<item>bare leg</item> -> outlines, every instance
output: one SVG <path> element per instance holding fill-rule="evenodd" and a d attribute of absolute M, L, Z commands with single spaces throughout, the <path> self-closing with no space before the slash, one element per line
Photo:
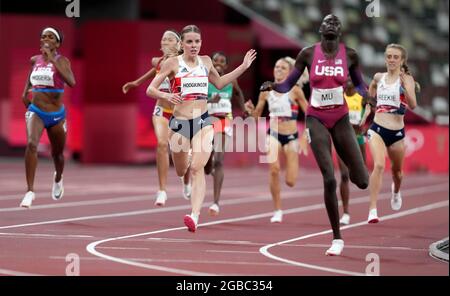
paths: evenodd
<path fill-rule="evenodd" d="M 286 159 L 286 175 L 285 180 L 286 184 L 290 187 L 294 187 L 296 183 L 298 175 L 299 168 L 298 159 L 298 155 L 299 145 L 297 140 L 293 141 L 291 141 L 283 147 L 284 152 Z"/>
<path fill-rule="evenodd" d="M 212 149 L 212 142 L 214 135 L 214 131 L 212 126 L 206 126 L 197 133 L 192 139 L 192 159 L 190 169 L 192 176 L 192 194 L 191 199 L 192 213 L 197 216 L 200 215 L 201 208 L 205 197 L 206 183 L 205 179 L 204 168 L 210 156 Z"/>
<path fill-rule="evenodd" d="M 34 191 L 34 182 L 38 159 L 37 150 L 38 145 L 44 129 L 44 125 L 41 119 L 34 113 L 28 111 L 27 114 L 26 124 L 27 130 L 27 145 L 25 153 L 25 163 L 26 173 L 27 187 L 27 191 Z"/>
<path fill-rule="evenodd" d="M 157 156 L 156 160 L 159 182 L 159 187 L 161 191 L 165 191 L 166 189 L 167 180 L 169 165 L 168 137 L 169 131 L 168 125 L 168 121 L 165 117 L 159 116 L 153 116 L 152 120 L 158 144 L 157 145 Z"/>
<path fill-rule="evenodd" d="M 404 139 L 393 144 L 389 147 L 387 149 L 388 155 L 391 161 L 391 166 L 392 176 L 394 184 L 394 192 L 397 193 L 400 191 L 401 183 L 402 183 L 403 173 L 402 169 L 403 165 L 405 149 L 404 144 Z"/>
<path fill-rule="evenodd" d="M 281 201 L 281 193 L 279 177 L 280 173 L 279 151 L 281 151 L 281 145 L 277 139 L 269 134 L 268 139 L 268 159 L 270 159 L 269 167 L 270 171 L 270 177 L 269 181 L 271 194 L 275 210 L 282 210 Z"/>
<path fill-rule="evenodd" d="M 385 160 L 386 150 L 385 145 L 381 137 L 376 133 L 372 131 L 369 131 L 371 134 L 369 142 L 369 145 L 374 163 L 373 168 L 372 174 L 370 176 L 369 188 L 370 194 L 370 201 L 369 210 L 377 208 L 377 201 L 379 192 L 381 187 L 383 174 L 385 167 Z"/>
<path fill-rule="evenodd" d="M 220 196 L 224 178 L 223 162 L 224 160 L 225 148 L 227 136 L 223 133 L 216 133 L 215 136 L 217 138 L 221 138 L 216 141 L 217 145 L 221 145 L 221 147 L 217 147 L 217 149 L 215 149 L 213 161 L 213 173 L 212 171 L 214 182 L 214 203 L 219 204 Z"/>
<path fill-rule="evenodd" d="M 347 214 L 349 214 L 349 207 L 348 209 L 349 201 L 349 174 L 348 169 L 339 156 L 338 159 L 339 167 L 341 175 L 340 188 L 340 193 L 343 205 L 343 212 Z"/>
<path fill-rule="evenodd" d="M 356 138 L 354 134 L 354 130 L 348 119 L 348 114 L 344 118 L 340 119 L 330 131 L 336 151 L 338 155 L 346 165 L 349 171 L 349 177 L 352 182 L 361 189 L 366 189 L 368 186 L 369 177 L 366 165 L 365 164 Z"/>
<path fill-rule="evenodd" d="M 172 154 L 172 158 L 176 172 L 179 177 L 183 177 L 187 173 L 189 166 L 189 154 L 190 144 L 189 140 L 182 136 L 181 134 L 173 132 L 171 129 L 169 132 L 169 141 L 171 149 Z"/>
<path fill-rule="evenodd" d="M 323 177 L 324 191 L 324 199 L 329 219 L 333 232 L 333 239 L 341 239 L 338 205 L 336 193 L 336 181 L 334 175 L 334 170 L 331 149 L 331 143 L 330 134 L 327 128 L 317 119 L 308 115 L 306 118 L 306 125 L 310 132 L 311 142 L 310 144 L 317 163 L 321 171 Z M 351 130 L 352 134 L 353 130 Z"/>
<path fill-rule="evenodd" d="M 62 176 L 64 168 L 64 150 L 66 139 L 66 132 L 65 121 L 63 121 L 58 124 L 46 130 L 52 147 L 52 156 L 54 163 L 56 174 L 54 182 L 59 182 Z"/>

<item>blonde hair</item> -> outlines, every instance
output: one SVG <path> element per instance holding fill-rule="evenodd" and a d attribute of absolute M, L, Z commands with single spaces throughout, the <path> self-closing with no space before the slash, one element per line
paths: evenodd
<path fill-rule="evenodd" d="M 287 63 L 289 66 L 289 70 L 292 70 L 294 68 L 295 64 L 295 60 L 292 58 L 288 56 L 281 58 L 277 60 L 277 62 L 279 61 L 283 61 Z"/>

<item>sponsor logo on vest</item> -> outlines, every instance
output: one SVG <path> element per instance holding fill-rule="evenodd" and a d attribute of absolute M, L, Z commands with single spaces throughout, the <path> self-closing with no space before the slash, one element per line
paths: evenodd
<path fill-rule="evenodd" d="M 344 71 L 343 67 L 324 66 L 316 65 L 315 70 L 315 75 L 322 76 L 344 76 Z"/>

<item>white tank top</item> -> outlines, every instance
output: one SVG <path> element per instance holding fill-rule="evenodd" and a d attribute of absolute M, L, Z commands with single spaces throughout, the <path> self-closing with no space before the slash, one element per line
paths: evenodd
<path fill-rule="evenodd" d="M 291 101 L 290 101 L 289 97 L 289 93 L 284 93 L 281 95 L 276 95 L 274 91 L 270 91 L 268 100 L 269 110 L 270 114 L 268 115 L 271 117 L 292 117 Z"/>
<path fill-rule="evenodd" d="M 208 71 L 206 67 L 203 63 L 201 58 L 197 56 L 198 65 L 192 68 L 191 68 L 185 63 L 181 55 L 178 55 L 178 65 L 179 63 L 178 71 L 174 78 L 172 82 L 172 92 L 181 92 L 181 96 L 184 100 L 207 99 L 208 95 Z"/>
<path fill-rule="evenodd" d="M 387 84 L 386 81 L 386 74 L 385 72 L 380 80 L 380 83 L 378 83 L 377 88 L 377 107 L 380 106 L 384 106 L 386 105 L 396 107 L 400 107 L 400 78 L 399 78 L 392 84 Z"/>

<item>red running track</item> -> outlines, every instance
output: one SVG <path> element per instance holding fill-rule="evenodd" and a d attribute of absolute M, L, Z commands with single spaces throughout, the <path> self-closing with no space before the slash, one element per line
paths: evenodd
<path fill-rule="evenodd" d="M 65 194 L 63 200 L 56 202 L 50 198 L 53 170 L 51 163 L 41 159 L 36 178 L 36 200 L 30 210 L 18 207 L 25 190 L 24 166 L 22 160 L 2 159 L 0 163 L 0 275 L 65 275 L 75 256 L 79 259 L 79 271 L 81 275 L 324 275 L 365 275 L 378 260 L 379 275 L 449 275 L 448 264 L 430 257 L 427 250 L 430 244 L 449 235 L 449 213 L 448 205 L 449 183 L 448 175 L 410 174 L 405 176 L 402 191 L 404 201 L 402 210 L 393 212 L 389 205 L 390 175 L 385 175 L 378 207 L 381 223 L 367 225 L 368 203 L 368 192 L 351 187 L 351 206 L 352 224 L 342 229 L 345 247 L 342 257 L 328 257 L 323 254 L 331 242 L 330 228 L 322 200 L 322 181 L 318 171 L 302 170 L 294 188 L 282 187 L 282 197 L 285 214 L 283 224 L 271 224 L 272 204 L 268 186 L 268 171 L 260 167 L 245 169 L 226 168 L 220 215 L 213 218 L 208 216 L 207 209 L 212 199 L 212 179 L 207 175 L 207 193 L 197 233 L 189 233 L 183 223 L 183 215 L 190 213 L 190 205 L 182 198 L 180 181 L 172 169 L 169 174 L 168 199 L 165 208 L 157 208 L 153 205 L 157 184 L 157 175 L 155 167 L 137 166 L 84 166 L 68 163 L 64 174 Z"/>

